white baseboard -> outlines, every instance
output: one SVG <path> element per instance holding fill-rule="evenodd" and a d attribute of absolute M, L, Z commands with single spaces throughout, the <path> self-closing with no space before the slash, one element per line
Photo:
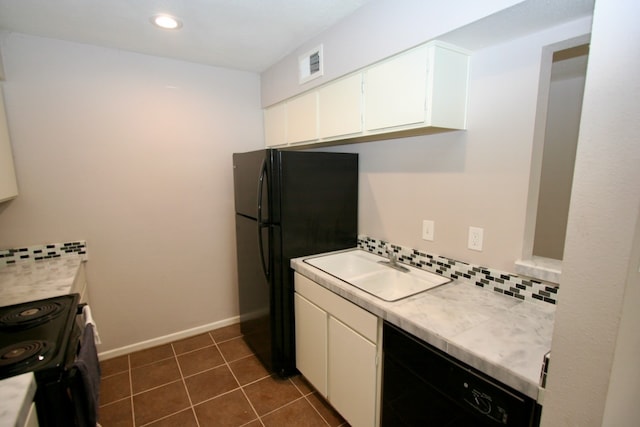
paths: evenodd
<path fill-rule="evenodd" d="M 143 350 L 182 339 L 187 338 L 207 332 L 216 329 L 237 323 L 239 322 L 239 316 L 235 316 L 230 318 L 182 331 L 159 337 L 133 344 L 99 353 L 98 356 L 100 360 L 106 360 L 137 351 Z"/>

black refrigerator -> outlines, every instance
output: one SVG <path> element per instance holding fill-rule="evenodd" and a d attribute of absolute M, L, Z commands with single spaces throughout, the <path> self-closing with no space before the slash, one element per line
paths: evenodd
<path fill-rule="evenodd" d="M 358 154 L 342 153 L 265 150 L 233 154 L 233 161 L 240 325 L 245 341 L 269 370 L 285 377 L 295 373 L 294 285 L 290 259 L 297 257 L 330 251 L 357 247 Z"/>

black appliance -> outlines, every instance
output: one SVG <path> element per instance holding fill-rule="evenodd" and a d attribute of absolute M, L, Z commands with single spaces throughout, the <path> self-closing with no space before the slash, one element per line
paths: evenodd
<path fill-rule="evenodd" d="M 539 425 L 541 408 L 533 399 L 495 380 L 433 347 L 414 336 L 385 321 L 383 328 L 383 349 L 384 353 L 383 372 L 382 427 L 534 427 Z"/>
<path fill-rule="evenodd" d="M 35 401 L 40 426 L 68 427 L 77 425 L 75 411 L 70 395 L 71 372 L 78 348 L 81 333 L 79 324 L 76 320 L 79 298 L 79 294 L 70 294 L 8 306 L 0 307 L 0 379 L 30 372 L 34 373 L 37 386 Z"/>
<path fill-rule="evenodd" d="M 294 310 L 293 299 L 294 290 L 293 273 L 289 263 L 292 258 L 357 246 L 358 154 L 342 153 L 265 150 L 233 154 L 237 257 L 241 330 L 245 340 L 266 367 L 282 376 L 295 374 Z"/>

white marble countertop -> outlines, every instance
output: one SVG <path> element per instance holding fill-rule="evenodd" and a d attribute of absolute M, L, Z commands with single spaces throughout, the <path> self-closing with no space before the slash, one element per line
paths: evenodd
<path fill-rule="evenodd" d="M 34 398 L 36 390 L 36 384 L 35 379 L 32 373 L 27 373 L 2 380 L 0 383 L 0 427 L 20 427 L 24 425 L 32 402 Z"/>
<path fill-rule="evenodd" d="M 396 302 L 387 302 L 373 296 L 304 262 L 305 257 L 292 260 L 291 265 L 294 270 L 379 317 L 399 327 L 471 366 L 532 398 L 538 400 L 540 393 L 540 373 L 544 356 L 550 350 L 555 310 L 555 306 L 547 303 L 523 301 L 458 280 Z"/>
<path fill-rule="evenodd" d="M 73 285 L 80 266 L 83 261 L 79 256 L 27 262 L 0 267 L 0 306 L 5 306 L 63 295 L 73 292 Z M 0 380 L 0 427 L 22 426 L 25 420 L 36 390 L 36 384 L 32 372 Z"/>
<path fill-rule="evenodd" d="M 72 292 L 72 287 L 80 265 L 84 261 L 79 257 L 67 257 L 45 260 L 20 263 L 0 267 L 0 306 L 10 305 L 68 294 Z"/>

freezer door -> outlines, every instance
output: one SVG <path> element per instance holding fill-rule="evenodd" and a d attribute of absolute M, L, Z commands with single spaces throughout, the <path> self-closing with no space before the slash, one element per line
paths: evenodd
<path fill-rule="evenodd" d="M 270 222 L 269 196 L 270 176 L 270 167 L 271 150 L 260 150 L 251 152 L 233 154 L 234 193 L 235 201 L 235 209 L 236 213 L 255 219 L 260 215 L 263 222 Z"/>
<path fill-rule="evenodd" d="M 279 212 L 282 226 L 283 258 L 288 259 L 301 256 L 354 247 L 357 245 L 358 195 L 358 155 L 348 153 L 303 152 L 280 152 L 281 188 Z"/>

